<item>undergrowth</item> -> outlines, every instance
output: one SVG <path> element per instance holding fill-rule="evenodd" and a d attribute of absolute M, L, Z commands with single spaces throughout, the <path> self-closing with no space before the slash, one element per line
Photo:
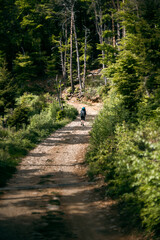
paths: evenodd
<path fill-rule="evenodd" d="M 111 91 L 107 98 L 103 109 L 97 117 L 93 125 L 93 129 L 91 132 L 90 146 L 86 155 L 86 159 L 89 165 L 88 174 L 92 180 L 96 175 L 101 174 L 105 175 L 105 180 L 108 182 L 106 191 L 106 195 L 118 200 L 120 212 L 121 216 L 126 219 L 126 224 L 130 225 L 130 227 L 145 229 L 146 233 L 156 236 L 160 236 L 160 163 L 160 140 L 159 117 L 157 113 L 147 118 L 143 114 L 131 119 L 129 111 L 123 106 L 123 98 L 117 96 L 115 92 Z"/>

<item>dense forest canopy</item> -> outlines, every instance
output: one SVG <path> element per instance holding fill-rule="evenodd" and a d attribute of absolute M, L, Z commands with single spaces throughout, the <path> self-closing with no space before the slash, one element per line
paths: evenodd
<path fill-rule="evenodd" d="M 128 107 L 135 107 L 132 101 L 138 101 L 139 97 L 145 92 L 149 95 L 156 92 L 159 87 L 159 63 L 160 9 L 158 0 L 109 0 L 105 1 L 101 0 L 70 0 L 66 1 L 60 0 L 45 0 L 41 1 L 31 0 L 8 0 L 1 1 L 0 14 L 0 43 L 1 93 L 1 113 L 8 106 L 14 103 L 14 99 L 16 95 L 20 95 L 27 91 L 33 91 L 36 84 L 36 80 L 42 80 L 48 78 L 55 79 L 56 74 L 62 77 L 64 81 L 69 80 L 74 92 L 74 82 L 78 80 L 82 89 L 85 85 L 86 71 L 98 68 L 106 68 L 110 67 L 110 75 L 114 74 L 113 80 L 117 84 L 119 91 L 123 93 L 130 102 Z M 104 74 L 105 84 L 107 83 L 107 74 Z M 29 83 L 32 83 L 32 88 L 30 87 Z M 134 82 L 131 81 L 134 75 Z M 115 61 L 117 65 L 112 65 Z M 123 74 L 125 74 L 125 78 L 123 80 Z"/>

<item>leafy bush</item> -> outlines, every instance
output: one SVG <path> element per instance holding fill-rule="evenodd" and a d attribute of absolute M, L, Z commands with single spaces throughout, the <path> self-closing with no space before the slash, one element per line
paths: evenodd
<path fill-rule="evenodd" d="M 70 94 L 72 93 L 72 88 L 70 86 L 67 90 L 67 93 Z"/>
<path fill-rule="evenodd" d="M 160 132 L 153 128 L 154 125 L 143 124 L 143 125 L 138 127 L 136 130 L 131 133 L 128 129 L 124 129 L 120 128 L 117 133 L 118 147 L 116 155 L 117 155 L 115 165 L 116 163 L 116 172 L 115 170 L 116 177 L 113 181 L 118 182 L 117 189 L 123 186 L 120 182 L 122 180 L 128 183 L 124 185 L 130 185 L 127 192 L 125 188 L 121 193 L 122 197 L 127 193 L 132 192 L 137 198 L 137 203 L 142 203 L 138 213 L 140 218 L 142 219 L 142 223 L 146 226 L 148 230 L 153 231 L 157 231 L 160 221 L 160 211 L 159 207 L 160 199 L 160 184 L 159 186 L 160 178 L 159 170 L 160 164 L 159 158 L 160 154 L 160 146 L 159 142 Z"/>
<path fill-rule="evenodd" d="M 48 111 L 43 111 L 39 114 L 35 114 L 32 118 L 31 116 L 30 123 L 30 124 L 28 128 L 29 129 L 37 129 L 41 130 L 45 128 L 48 129 L 49 126 L 52 125 L 52 120 L 49 114 L 48 115 Z"/>
<path fill-rule="evenodd" d="M 3 139 L 8 136 L 8 131 L 5 129 L 0 127 L 0 139 Z"/>
<path fill-rule="evenodd" d="M 90 146 L 87 154 L 86 155 L 86 159 L 90 166 L 88 173 L 91 178 L 98 174 L 103 174 L 107 182 L 108 182 L 106 194 L 118 199 L 119 199 L 120 208 L 120 212 L 126 219 L 130 219 L 130 226 L 139 224 L 147 229 L 148 232 L 153 232 L 159 235 L 160 217 L 160 171 L 160 136 L 158 107 L 155 112 L 153 118 L 139 118 L 139 125 L 130 123 L 128 111 L 123 106 L 123 98 L 117 97 L 114 92 L 110 91 L 110 95 L 108 96 L 103 109 L 95 120 L 91 134 Z"/>
<path fill-rule="evenodd" d="M 95 97 L 98 96 L 97 89 L 97 88 L 90 87 L 86 89 L 85 90 L 84 95 L 87 100 L 90 100 Z"/>
<path fill-rule="evenodd" d="M 9 108 L 10 108 L 14 106 L 15 100 L 16 91 L 16 87 L 7 68 L 7 64 L 3 55 L 1 51 L 0 52 L 0 115 L 3 116 L 8 107 Z"/>
<path fill-rule="evenodd" d="M 93 123 L 93 128 L 91 132 L 91 143 L 96 146 L 99 147 L 97 146 L 103 145 L 104 141 L 106 140 L 108 136 L 110 136 L 114 135 L 115 126 L 119 123 L 125 121 L 125 119 L 128 119 L 128 111 L 124 108 L 123 104 L 123 100 L 121 96 L 119 95 L 114 91 L 110 91 L 110 93 L 106 99 L 104 103 L 104 106 L 100 113 L 95 120 L 94 125 Z"/>
<path fill-rule="evenodd" d="M 57 113 L 56 120 L 58 121 L 62 120 L 65 116 L 65 114 L 64 110 L 59 110 Z"/>
<path fill-rule="evenodd" d="M 54 100 L 49 106 L 48 110 L 49 112 L 50 117 L 54 120 L 52 121 L 56 121 L 57 113 L 60 109 L 60 107 L 57 101 Z"/>
<path fill-rule="evenodd" d="M 101 86 L 97 89 L 97 91 L 100 97 L 105 98 L 107 96 L 110 89 L 110 87 L 108 83 L 107 85 Z"/>
<path fill-rule="evenodd" d="M 119 52 L 119 56 L 117 59 L 116 63 L 113 64 L 109 66 L 109 68 L 104 71 L 104 75 L 105 75 L 110 78 L 113 84 L 116 84 L 117 90 L 123 97 L 124 105 L 130 112 L 136 112 L 137 110 L 137 105 L 141 97 L 142 93 L 141 81 L 140 76 L 140 69 L 142 64 L 141 59 L 133 52 L 132 54 L 132 51 L 128 50 L 124 47 L 124 50 Z"/>
<path fill-rule="evenodd" d="M 18 83 L 19 87 L 19 91 L 22 93 L 23 93 L 27 84 L 27 81 L 31 79 L 35 78 L 36 74 L 35 73 L 35 67 L 33 62 L 31 56 L 24 54 L 26 55 L 19 53 L 14 61 L 14 68 L 13 68 L 17 83 Z M 21 89 L 20 87 L 21 85 Z"/>
<path fill-rule="evenodd" d="M 48 107 L 51 102 L 53 102 L 53 97 L 48 94 L 40 95 L 35 95 L 31 93 L 24 93 L 23 95 L 16 99 L 16 105 L 19 106 L 23 106 L 21 105 L 29 107 L 32 115 L 37 114 L 38 114 L 43 110 Z"/>
<path fill-rule="evenodd" d="M 78 113 L 77 109 L 76 109 L 70 105 L 64 105 L 64 113 L 67 118 L 74 120 L 78 114 Z"/>
<path fill-rule="evenodd" d="M 17 160 L 13 155 L 12 159 L 9 151 L 11 150 L 8 145 L 9 133 L 9 131 L 5 130 L 5 132 L 8 132 L 1 138 L 0 139 L 0 186 L 4 186 L 8 178 L 10 178 L 13 173 L 15 172 L 17 163 L 19 162 Z M 13 143 L 16 144 L 16 142 Z"/>
<path fill-rule="evenodd" d="M 29 122 L 29 115 L 30 109 L 28 107 L 24 106 L 20 106 L 16 108 L 15 108 L 12 115 L 10 116 L 9 117 L 7 122 L 9 126 L 14 127 L 15 125 L 17 130 L 18 129 L 24 125 L 22 124 L 26 124 L 26 126 Z"/>

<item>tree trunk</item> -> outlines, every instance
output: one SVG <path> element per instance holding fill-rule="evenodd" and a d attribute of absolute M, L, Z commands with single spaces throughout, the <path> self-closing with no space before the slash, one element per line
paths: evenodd
<path fill-rule="evenodd" d="M 117 42 L 119 42 L 120 38 L 120 25 L 118 21 L 117 22 Z M 117 0 L 117 5 L 118 13 L 120 11 L 120 7 L 119 0 Z"/>
<path fill-rule="evenodd" d="M 64 77 L 65 81 L 67 78 L 67 68 L 66 70 L 67 66 L 66 67 L 67 59 L 67 25 L 65 28 L 65 46 L 64 59 Z"/>
<path fill-rule="evenodd" d="M 64 82 L 67 78 L 67 68 L 66 70 L 67 66 L 66 67 L 67 64 L 67 36 L 68 38 L 67 34 L 68 36 L 67 27 L 67 23 L 66 12 L 66 8 L 65 10 L 65 26 L 64 24 L 65 28 L 64 32 L 65 44 L 64 59 Z"/>
<path fill-rule="evenodd" d="M 60 38 L 60 51 L 61 59 L 62 73 L 63 79 L 65 79 L 65 75 L 64 62 L 64 57 L 62 49 L 62 41 Z"/>
<path fill-rule="evenodd" d="M 114 0 L 112 0 L 113 7 L 116 9 L 116 5 Z"/>
<path fill-rule="evenodd" d="M 120 9 L 120 7 L 119 0 L 117 0 L 117 4 L 116 6 L 115 0 L 112 0 L 112 2 L 113 8 L 117 10 L 118 12 Z M 117 42 L 119 42 L 120 38 L 120 24 L 117 20 Z M 116 39 L 114 35 L 115 40 L 113 38 L 113 46 L 116 46 Z M 113 16 L 113 12 L 112 15 L 112 32 L 113 30 L 113 23 L 114 21 Z M 115 42 L 115 45 L 114 43 Z"/>
<path fill-rule="evenodd" d="M 112 14 L 112 25 L 113 39 L 113 47 L 117 46 L 116 45 L 115 32 L 115 28 L 114 23 L 113 12 Z"/>
<path fill-rule="evenodd" d="M 85 89 L 85 85 L 86 75 L 86 62 L 87 48 L 87 29 L 85 26 L 85 39 L 84 52 L 84 67 L 83 80 L 83 89 Z"/>
<path fill-rule="evenodd" d="M 60 108 L 61 106 L 61 102 L 60 95 L 59 88 L 58 84 L 59 86 L 58 81 L 58 75 L 56 75 L 56 84 L 57 96 Z"/>
<path fill-rule="evenodd" d="M 147 88 L 147 84 L 148 76 L 145 76 L 144 79 L 144 87 L 147 95 L 150 99 L 150 94 Z"/>
<path fill-rule="evenodd" d="M 101 8 L 100 7 L 99 14 L 97 12 L 96 5 L 94 1 L 94 5 L 95 19 L 97 33 L 99 37 L 99 41 L 101 45 L 102 45 L 104 41 L 103 38 L 103 26 L 102 19 L 103 17 Z M 106 51 L 102 50 L 102 58 L 103 60 L 102 67 L 104 70 L 105 66 L 104 62 L 105 56 L 105 52 Z M 106 86 L 106 80 L 107 80 L 105 76 L 104 78 L 105 84 Z"/>
<path fill-rule="evenodd" d="M 80 67 L 79 54 L 78 43 L 76 29 L 75 25 L 74 12 L 73 13 L 73 27 L 75 39 L 76 52 L 77 58 L 77 69 L 78 77 L 80 88 L 80 93 L 82 89 L 82 83 L 80 73 Z"/>
<path fill-rule="evenodd" d="M 100 44 L 103 44 L 104 41 L 103 36 L 103 25 L 102 21 L 103 15 L 102 14 L 102 10 L 100 9 L 99 15 L 100 21 L 100 25 L 99 23 L 100 27 L 99 25 L 100 31 L 99 30 L 100 33 Z M 105 52 L 106 51 L 102 50 L 102 57 L 103 61 L 102 66 L 103 70 L 105 67 L 104 61 L 105 59 Z"/>
<path fill-rule="evenodd" d="M 71 12 L 71 19 L 70 34 L 70 78 L 72 91 L 73 93 L 74 91 L 73 76 L 72 75 L 72 58 L 73 44 L 73 7 L 72 5 Z"/>
<path fill-rule="evenodd" d="M 123 27 L 122 34 L 124 38 L 126 35 L 126 30 L 124 25 Z M 123 5 L 125 2 L 125 0 L 123 0 Z"/>

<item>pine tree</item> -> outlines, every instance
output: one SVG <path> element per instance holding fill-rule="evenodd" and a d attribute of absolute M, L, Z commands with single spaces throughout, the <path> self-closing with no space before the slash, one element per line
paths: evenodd
<path fill-rule="evenodd" d="M 6 63 L 3 57 L 1 57 L 0 62 L 0 110 L 1 116 L 4 116 L 5 110 L 8 108 L 12 108 L 14 106 L 14 102 L 16 91 L 15 85 L 13 83 L 13 79 L 12 79 L 10 74 L 7 68 Z"/>

